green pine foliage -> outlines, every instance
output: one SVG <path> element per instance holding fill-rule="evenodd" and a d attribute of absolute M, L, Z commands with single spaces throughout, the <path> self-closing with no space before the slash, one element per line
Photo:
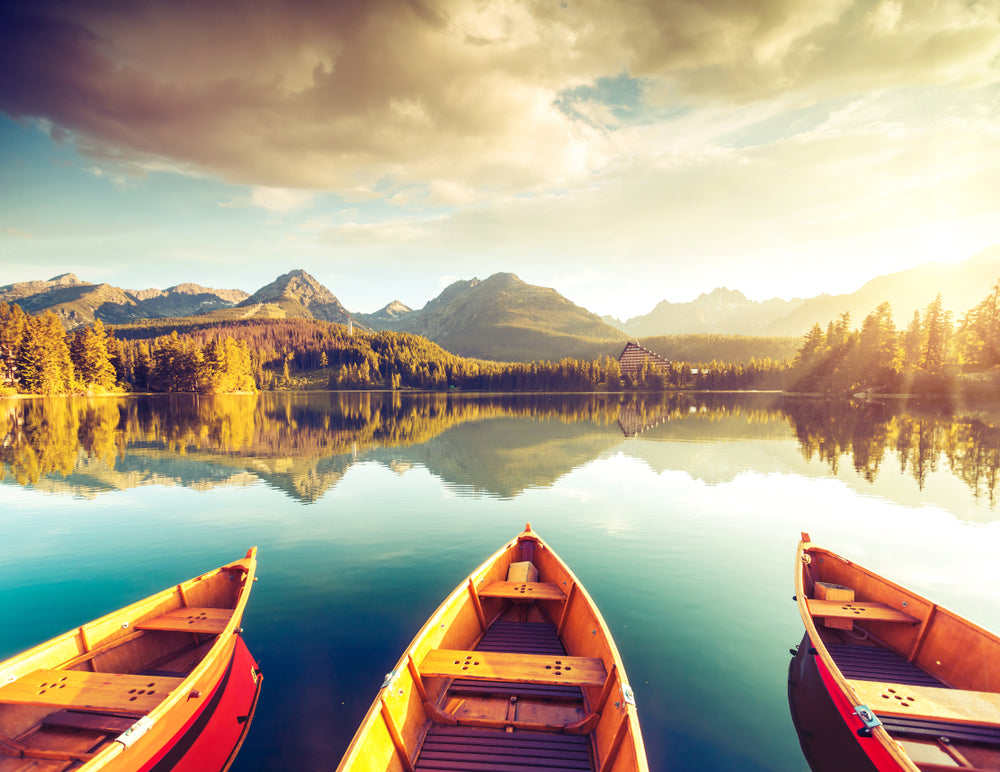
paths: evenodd
<path fill-rule="evenodd" d="M 956 327 L 951 312 L 945 310 L 940 293 L 921 313 L 917 311 L 904 330 L 897 330 L 889 303 L 883 303 L 864 319 L 860 330 L 853 328 L 849 314 L 844 314 L 828 324 L 826 332 L 817 324 L 805 335 L 803 343 L 792 361 L 789 388 L 797 392 L 834 394 L 873 393 L 955 393 L 960 378 L 966 383 L 966 392 L 975 391 L 975 376 L 1000 365 L 1000 284 L 999 280 L 984 300 L 965 314 Z M 981 391 L 988 395 L 993 380 L 987 379 Z"/>
<path fill-rule="evenodd" d="M 92 326 L 79 329 L 67 335 L 57 317 L 50 312 L 37 316 L 26 315 L 19 306 L 0 303 L 0 388 L 4 394 L 36 394 L 41 395 L 121 391 L 127 385 L 134 389 L 156 391 L 184 391 L 202 393 L 224 393 L 256 390 L 252 356 L 247 343 L 223 336 L 196 339 L 175 333 L 155 341 L 121 341 L 99 321 Z"/>
<path fill-rule="evenodd" d="M 61 323 L 55 315 L 48 311 L 39 316 L 28 316 L 25 320 L 18 349 L 13 361 L 11 383 L 19 392 L 29 394 L 60 394 L 70 392 L 76 380 L 68 346 Z"/>
<path fill-rule="evenodd" d="M 105 390 L 112 390 L 116 381 L 116 371 L 111 362 L 107 333 L 102 322 L 98 319 L 93 326 L 78 329 L 73 335 L 69 345 L 71 358 L 78 377 L 85 386 L 95 386 Z"/>
<path fill-rule="evenodd" d="M 682 388 L 731 389 L 781 389 L 788 364 L 765 357 L 735 364 L 715 362 L 677 363 L 665 371 L 647 369 L 636 375 L 623 376 L 616 358 L 608 355 L 591 358 L 563 357 L 559 361 L 511 362 L 505 363 L 457 356 L 421 336 L 385 331 L 374 333 L 355 331 L 352 336 L 344 325 L 305 319 L 262 320 L 256 319 L 217 324 L 189 324 L 165 336 L 162 321 L 146 326 L 135 324 L 115 330 L 122 341 L 126 380 L 141 389 L 145 362 L 152 361 L 146 387 L 152 390 L 191 391 L 203 388 L 191 373 L 204 365 L 192 362 L 210 341 L 230 339 L 247 347 L 254 384 L 260 389 L 299 388 L 308 374 L 322 374 L 319 385 L 332 389 L 401 389 L 505 391 L 545 391 L 580 392 L 631 390 L 655 391 Z"/>
<path fill-rule="evenodd" d="M 707 362 L 713 359 L 726 362 L 748 362 L 752 359 L 758 360 L 786 361 L 793 358 L 799 345 L 799 339 L 795 337 L 776 337 L 741 335 L 703 334 L 648 336 L 639 340 L 639 344 L 667 359 L 691 362 Z"/>
<path fill-rule="evenodd" d="M 101 323 L 65 335 L 53 314 L 32 318 L 16 306 L 0 305 L 0 387 L 27 393 L 59 393 L 126 388 L 136 391 L 208 393 L 246 392 L 261 389 L 327 388 L 332 389 L 393 389 L 592 392 L 597 391 L 661 391 L 669 389 L 782 389 L 788 370 L 787 361 L 763 357 L 739 361 L 676 361 L 664 369 L 643 368 L 639 373 L 623 373 L 615 356 L 563 357 L 557 361 L 501 362 L 456 356 L 421 336 L 384 331 L 350 333 L 345 326 L 311 319 L 257 319 L 205 323 L 180 320 L 173 330 L 160 321 L 106 329 Z"/>

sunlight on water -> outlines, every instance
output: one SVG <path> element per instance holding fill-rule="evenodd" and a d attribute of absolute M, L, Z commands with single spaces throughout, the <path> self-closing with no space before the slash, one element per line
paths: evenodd
<path fill-rule="evenodd" d="M 799 642 L 803 629 L 791 597 L 794 550 L 800 533 L 995 630 L 1000 630 L 1000 528 L 994 483 L 998 442 L 989 419 L 889 410 L 778 405 L 772 401 L 675 398 L 622 403 L 617 397 L 517 398 L 311 394 L 193 401 L 177 399 L 48 400 L 14 405 L 0 456 L 4 476 L 0 489 L 1 658 L 244 553 L 248 545 L 259 545 L 259 577 L 245 617 L 246 641 L 266 674 L 258 715 L 233 770 L 333 769 L 385 674 L 430 612 L 463 577 L 529 521 L 581 578 L 610 624 L 636 694 L 652 769 L 799 770 L 806 768 L 789 715 L 786 687 L 789 647 Z"/>

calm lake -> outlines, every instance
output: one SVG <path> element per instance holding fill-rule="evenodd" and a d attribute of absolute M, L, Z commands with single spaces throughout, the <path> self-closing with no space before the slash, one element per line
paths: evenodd
<path fill-rule="evenodd" d="M 233 770 L 334 770 L 383 679 L 415 632 L 454 586 L 528 522 L 575 571 L 601 609 L 617 641 L 636 697 L 651 769 L 798 771 L 808 770 L 791 720 L 786 685 L 790 648 L 801 641 L 802 627 L 792 596 L 794 550 L 802 530 L 824 545 L 1000 632 L 1000 507 L 996 480 L 1000 459 L 1000 411 L 931 405 L 830 403 L 768 396 L 476 395 L 471 394 L 311 393 L 203 398 L 184 396 L 0 401 L 0 659 L 259 547 L 259 575 L 244 618 L 245 638 L 265 676 L 257 715 Z"/>

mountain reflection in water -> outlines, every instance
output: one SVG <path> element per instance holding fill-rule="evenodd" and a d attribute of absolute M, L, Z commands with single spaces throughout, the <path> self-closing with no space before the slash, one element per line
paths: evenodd
<path fill-rule="evenodd" d="M 832 402 L 782 398 L 776 395 L 538 395 L 486 395 L 380 392 L 311 392 L 201 397 L 184 395 L 20 400 L 0 401 L 0 477 L 5 483 L 86 497 L 142 485 L 177 485 L 196 488 L 256 484 L 260 480 L 302 502 L 315 502 L 359 462 L 378 462 L 398 471 L 422 465 L 462 494 L 516 497 L 530 487 L 548 486 L 568 472 L 609 453 L 621 452 L 640 458 L 655 469 L 679 469 L 708 482 L 729 479 L 743 469 L 779 470 L 784 466 L 820 463 L 826 474 L 841 475 L 853 468 L 855 482 L 875 483 L 884 469 L 893 468 L 910 480 L 913 491 L 922 492 L 933 474 L 944 471 L 961 481 L 976 503 L 996 506 L 1000 440 L 994 412 L 972 409 L 953 414 L 934 406 Z M 676 452 L 676 443 L 719 443 L 764 442 L 770 450 L 707 460 L 692 452 Z"/>

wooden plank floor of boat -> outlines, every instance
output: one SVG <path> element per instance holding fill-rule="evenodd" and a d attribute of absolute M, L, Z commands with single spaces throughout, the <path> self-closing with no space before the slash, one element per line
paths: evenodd
<path fill-rule="evenodd" d="M 430 729 L 415 765 L 416 772 L 511 772 L 592 770 L 589 737 L 554 733 L 435 725 Z M 476 647 L 476 651 L 550 655 L 567 655 L 554 625 L 546 622 L 525 622 L 497 621 L 486 632 Z M 583 701 L 582 690 L 577 686 L 455 679 L 449 690 L 449 695 L 498 694 L 557 701 Z"/>
<path fill-rule="evenodd" d="M 846 679 L 881 682 L 888 681 L 905 685 L 949 688 L 937 678 L 918 667 L 890 649 L 877 645 L 872 646 L 826 642 L 827 649 Z M 880 719 L 888 732 L 892 735 L 934 739 L 945 737 L 954 742 L 970 742 L 985 746 L 1000 747 L 1000 728 L 914 716 L 912 717 L 880 715 Z"/>
<path fill-rule="evenodd" d="M 592 770 L 587 737 L 548 733 L 519 731 L 510 733 L 500 730 L 439 726 L 432 727 L 426 739 L 415 767 L 418 772 L 518 772 L 534 770 Z"/>

